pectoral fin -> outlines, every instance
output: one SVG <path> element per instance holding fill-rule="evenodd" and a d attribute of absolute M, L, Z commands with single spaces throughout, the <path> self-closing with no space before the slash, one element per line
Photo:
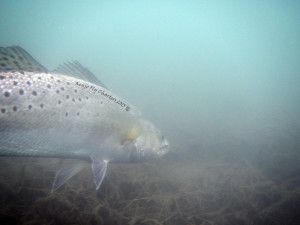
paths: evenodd
<path fill-rule="evenodd" d="M 88 162 L 81 160 L 78 160 L 74 161 L 65 161 L 62 167 L 59 171 L 57 171 L 52 187 L 51 192 L 52 193 L 55 191 L 66 182 L 73 176 L 86 166 L 88 163 Z"/>
<path fill-rule="evenodd" d="M 94 180 L 96 187 L 97 191 L 98 190 L 105 176 L 107 168 L 108 161 L 106 160 L 94 160 L 93 158 L 92 163 L 92 168 L 94 175 Z"/>

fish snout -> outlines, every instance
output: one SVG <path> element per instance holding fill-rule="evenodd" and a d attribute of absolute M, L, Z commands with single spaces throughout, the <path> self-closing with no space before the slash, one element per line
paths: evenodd
<path fill-rule="evenodd" d="M 157 153 L 159 157 L 161 157 L 166 154 L 170 151 L 169 146 L 169 141 L 168 143 L 167 139 L 164 138 L 164 139 L 161 146 L 159 147 L 158 152 L 159 153 Z"/>

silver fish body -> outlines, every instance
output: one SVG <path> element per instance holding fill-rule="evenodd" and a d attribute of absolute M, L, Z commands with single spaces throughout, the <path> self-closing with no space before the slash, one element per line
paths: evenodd
<path fill-rule="evenodd" d="M 139 125 L 140 117 L 136 111 L 126 103 L 104 88 L 95 85 L 75 78 L 57 74 L 53 74 L 26 72 L 23 74 L 19 72 L 2 72 L 0 76 L 0 83 L 1 87 L 0 100 L 1 109 L 0 118 L 0 141 L 1 145 L 0 154 L 15 154 L 33 156 L 43 155 L 48 156 L 66 156 L 83 157 L 99 151 L 99 143 L 103 143 L 108 138 L 112 137 L 121 142 L 127 137 L 123 136 Z"/>
<path fill-rule="evenodd" d="M 159 130 L 154 127 L 150 122 L 143 120 L 140 113 L 131 105 L 104 87 L 88 81 L 68 75 L 50 72 L 2 71 L 0 77 L 0 156 L 21 156 L 44 157 L 75 158 L 91 161 L 97 189 L 99 187 L 105 175 L 108 162 L 133 161 L 141 161 L 161 156 L 167 152 L 168 143 Z M 54 191 L 82 168 L 77 165 L 73 165 L 71 171 L 62 169 L 57 173 L 52 190 Z M 21 51 L 20 47 L 15 47 L 17 51 Z"/>

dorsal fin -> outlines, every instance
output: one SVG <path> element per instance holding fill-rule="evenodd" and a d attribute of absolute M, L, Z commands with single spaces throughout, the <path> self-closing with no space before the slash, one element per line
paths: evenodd
<path fill-rule="evenodd" d="M 18 71 L 39 72 L 48 72 L 48 70 L 40 64 L 28 53 L 22 48 L 18 46 L 12 46 L 10 47 L 0 47 L 0 71 Z"/>
<path fill-rule="evenodd" d="M 22 48 L 18 46 L 12 46 L 10 47 L 0 47 L 0 72 L 3 71 L 5 72 L 10 71 L 18 71 L 39 72 L 46 72 L 44 73 L 50 72 L 40 64 L 28 53 Z M 90 82 L 103 87 L 107 89 L 107 87 L 100 81 L 97 78 L 93 73 L 83 66 L 77 61 L 69 62 L 60 65 L 54 72 L 60 73 L 66 75 L 73 76 Z"/>
<path fill-rule="evenodd" d="M 74 61 L 72 62 L 67 62 L 58 66 L 54 71 L 54 72 L 67 75 L 72 76 L 76 78 L 82 79 L 98 85 L 103 87 L 107 89 L 107 88 L 92 72 L 85 67 L 81 65 L 78 61 Z"/>

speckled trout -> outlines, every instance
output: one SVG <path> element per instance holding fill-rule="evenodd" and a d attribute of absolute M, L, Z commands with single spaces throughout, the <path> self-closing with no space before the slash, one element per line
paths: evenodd
<path fill-rule="evenodd" d="M 21 47 L 15 46 L 0 49 L 0 156 L 75 158 L 75 163 L 63 166 L 56 174 L 52 188 L 53 192 L 84 167 L 87 162 L 91 163 L 96 189 L 100 187 L 106 172 L 108 162 L 133 162 L 144 161 L 160 157 L 168 151 L 168 142 L 157 128 L 150 122 L 143 119 L 140 112 L 130 104 L 113 93 L 104 85 L 86 68 L 77 61 L 60 65 L 55 71 L 51 72 L 35 60 Z"/>

